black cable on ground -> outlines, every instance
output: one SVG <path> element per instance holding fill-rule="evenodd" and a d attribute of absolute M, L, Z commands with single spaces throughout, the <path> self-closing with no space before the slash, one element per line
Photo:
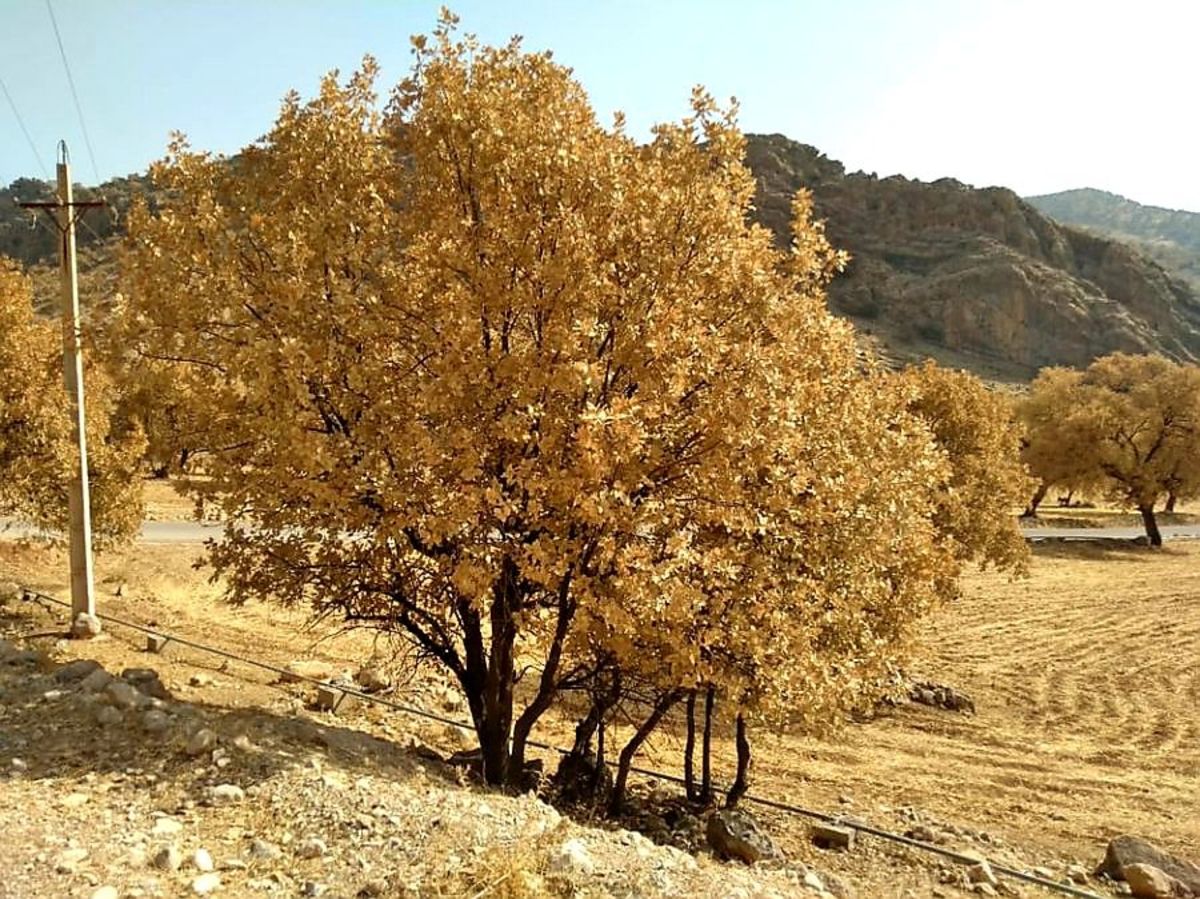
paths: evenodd
<path fill-rule="evenodd" d="M 276 674 L 293 682 L 304 682 L 338 691 L 344 695 L 417 717 L 472 731 L 473 725 L 346 686 L 299 674 L 282 667 L 248 658 L 104 613 L 95 613 L 100 620 L 153 636 L 159 636 L 181 645 Z M 964 865 L 973 865 L 981 862 L 979 858 L 881 829 L 856 820 L 813 810 L 772 799 L 747 794 L 741 798 L 744 802 L 846 828 L 945 858 Z M 1099 895 L 1070 885 L 1054 881 L 988 860 L 988 864 L 994 873 L 1082 899 L 1103 899 Z M 71 603 L 28 588 L 22 588 L 23 600 L 48 602 L 70 610 Z M 632 765 L 630 771 L 644 776 L 681 785 L 685 783 L 682 777 Z M 571 750 L 530 739 L 527 745 L 566 756 Z"/>

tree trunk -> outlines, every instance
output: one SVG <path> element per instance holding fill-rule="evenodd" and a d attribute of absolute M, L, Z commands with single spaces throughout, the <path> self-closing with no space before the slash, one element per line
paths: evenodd
<path fill-rule="evenodd" d="M 748 773 L 751 762 L 751 748 L 747 737 L 744 716 L 739 712 L 736 722 L 737 773 L 733 784 L 728 792 L 725 807 L 733 809 L 748 789 Z"/>
<path fill-rule="evenodd" d="M 1039 484 L 1025 511 L 1022 513 L 1022 517 L 1027 518 L 1036 517 L 1038 508 L 1048 492 L 1049 485 L 1043 480 Z"/>
<path fill-rule="evenodd" d="M 1158 527 L 1153 506 L 1152 504 L 1146 504 L 1139 507 L 1149 542 L 1152 547 L 1161 547 L 1163 543 L 1162 537 Z"/>
<path fill-rule="evenodd" d="M 1168 493 L 1164 509 L 1163 511 L 1167 513 L 1174 513 L 1176 508 L 1177 498 L 1176 493 L 1172 491 Z"/>
<path fill-rule="evenodd" d="M 708 686 L 705 697 L 704 724 L 702 739 L 702 781 L 698 799 L 701 804 L 706 805 L 712 801 L 713 795 L 713 789 L 711 765 L 711 743 L 713 716 L 715 697 L 715 687 Z"/>
<path fill-rule="evenodd" d="M 696 703 L 696 690 L 690 690 L 687 697 L 686 714 L 686 737 L 684 751 L 684 770 L 685 792 L 687 799 L 691 802 L 695 802 L 698 797 L 695 781 L 694 770 L 694 758 L 696 731 L 695 723 Z"/>
<path fill-rule="evenodd" d="M 641 746 L 654 730 L 668 711 L 681 698 L 681 691 L 672 691 L 659 699 L 649 716 L 641 725 L 619 754 L 618 769 L 608 811 L 612 818 L 622 813 L 629 772 L 634 757 Z"/>
<path fill-rule="evenodd" d="M 189 448 L 182 448 L 179 453 L 178 466 L 181 474 L 185 473 L 188 462 L 190 458 L 191 452 Z"/>
<path fill-rule="evenodd" d="M 605 770 L 605 735 L 606 731 L 603 714 L 599 718 L 597 737 L 597 749 L 595 762 L 590 790 L 593 797 L 597 796 L 602 783 Z"/>

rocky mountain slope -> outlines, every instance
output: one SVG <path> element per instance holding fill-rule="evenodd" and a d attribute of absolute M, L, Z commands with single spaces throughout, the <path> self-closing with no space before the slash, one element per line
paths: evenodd
<path fill-rule="evenodd" d="M 759 181 L 757 217 L 786 241 L 790 195 L 805 185 L 813 191 L 817 214 L 827 219 L 830 238 L 854 257 L 845 275 L 836 281 L 830 294 L 833 309 L 856 320 L 864 329 L 878 332 L 892 351 L 907 356 L 930 353 L 996 376 L 1026 377 L 1045 364 L 1080 366 L 1109 351 L 1160 352 L 1179 358 L 1200 358 L 1200 295 L 1128 244 L 1058 224 L 1004 188 L 974 189 L 948 178 L 927 184 L 897 176 L 882 179 L 862 173 L 847 174 L 842 165 L 813 148 L 777 135 L 751 136 L 747 158 Z"/>
<path fill-rule="evenodd" d="M 1088 188 L 1026 198 L 1027 202 L 1062 223 L 1079 226 L 1132 243 L 1155 259 L 1169 271 L 1190 282 L 1195 290 L 1200 290 L 1200 213 L 1143 205 L 1114 193 Z"/>
<path fill-rule="evenodd" d="M 818 216 L 827 219 L 831 240 L 854 257 L 846 273 L 834 283 L 830 299 L 833 310 L 859 323 L 865 341 L 894 362 L 929 356 L 997 380 L 1026 380 L 1044 365 L 1081 366 L 1110 351 L 1157 352 L 1184 359 L 1200 358 L 1200 292 L 1133 247 L 1090 231 L 1060 225 L 1006 189 L 977 190 L 947 178 L 933 183 L 847 172 L 815 149 L 779 135 L 751 135 L 747 159 L 759 182 L 755 216 L 786 243 L 790 198 L 800 186 L 813 190 Z M 49 186 L 23 178 L 0 192 L 0 251 L 33 267 L 41 306 L 53 306 L 55 241 L 48 227 L 31 228 L 30 218 L 11 201 L 48 194 Z M 134 195 L 150 191 L 144 175 L 108 182 L 95 191 L 109 199 L 110 210 L 90 213 L 79 233 L 84 298 L 103 295 L 111 287 L 113 242 Z"/>

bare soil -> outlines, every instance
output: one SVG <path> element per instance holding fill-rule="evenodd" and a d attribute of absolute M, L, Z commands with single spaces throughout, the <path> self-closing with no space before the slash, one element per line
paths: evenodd
<path fill-rule="evenodd" d="M 947 848 L 971 850 L 1023 870 L 1038 868 L 1060 880 L 1074 864 L 1092 870 L 1113 835 L 1132 832 L 1186 858 L 1200 859 L 1200 545 L 1182 541 L 1161 550 L 1080 546 L 1038 548 L 1027 581 L 984 573 L 968 576 L 963 598 L 929 619 L 912 673 L 965 691 L 975 699 L 975 716 L 905 703 L 825 737 L 755 733 L 752 792 L 902 832 L 918 827 Z M 355 785 L 365 764 L 374 779 L 358 793 L 374 794 L 394 779 L 402 791 L 415 760 L 394 749 L 415 739 L 446 753 L 462 746 L 461 733 L 373 706 L 343 707 L 336 716 L 307 707 L 313 692 L 304 685 L 273 685 L 274 676 L 173 644 L 156 657 L 142 652 L 144 637 L 114 626 L 98 641 L 62 641 L 63 610 L 26 605 L 3 610 L 4 633 L 57 659 L 95 658 L 115 673 L 128 666 L 153 666 L 176 698 L 202 709 L 226 736 L 247 729 L 256 743 L 275 745 L 300 768 L 286 766 L 243 811 L 193 809 L 198 827 L 223 852 L 244 854 L 247 833 L 300 840 L 305 829 L 276 819 L 300 813 L 277 805 L 286 788 L 313 787 L 318 767 Z M 205 571 L 193 568 L 198 547 L 140 546 L 104 555 L 96 563 L 101 607 L 107 612 L 261 660 L 320 659 L 351 673 L 376 653 L 388 658 L 394 650 L 362 632 L 339 633 L 332 624 L 311 625 L 301 612 L 253 602 L 236 608 L 223 603 Z M 106 767 L 98 745 L 83 738 L 69 765 L 46 763 L 35 778 L 0 772 L 0 833 L 21 851 L 0 861 L 0 882 L 18 868 L 45 892 L 0 891 L 0 896 L 89 895 L 92 883 L 53 872 L 54 845 L 72 815 L 82 840 L 94 825 L 102 847 L 119 837 L 79 810 L 49 813 L 92 771 Z M 847 885 L 860 897 L 959 895 L 960 870 L 923 853 L 865 837 L 850 854 L 814 849 L 806 819 L 755 809 L 788 857 Z M 0 542 L 0 580 L 10 578 L 52 595 L 66 596 L 66 561 L 57 549 Z M 748 871 L 750 887 L 719 880 L 728 867 L 704 859 L 698 875 L 673 873 L 672 889 L 707 895 L 813 895 L 780 873 Z M 377 760 L 350 762 L 312 735 L 311 727 L 383 739 Z M 390 697 L 442 712 L 443 683 L 424 676 L 399 685 Z M 681 736 L 669 730 L 652 740 L 643 764 L 678 773 Z M 470 876 L 427 871 L 426 891 L 394 895 L 469 895 Z M 141 762 L 107 766 L 133 784 L 158 756 L 180 771 L 177 746 L 157 752 L 152 740 Z M 354 895 L 368 872 L 331 866 L 321 879 L 337 895 Z M 670 895 L 639 876 L 613 880 L 598 895 Z M 180 802 L 217 774 L 205 764 L 191 780 L 170 779 L 169 799 Z M 20 736 L 40 719 L 9 714 L 5 705 L 0 733 Z M 260 895 L 235 868 L 218 895 Z M 549 721 L 538 735 L 549 742 L 565 743 L 570 723 Z M 295 895 L 307 875 L 288 868 L 278 895 Z M 599 857 L 613 848 L 601 831 L 580 829 Z M 732 746 L 723 739 L 718 746 L 719 776 L 732 774 Z M 453 783 L 440 785 L 435 804 L 457 802 Z M 186 894 L 187 879 L 160 883 L 165 895 Z M 428 843 L 426 855 L 454 855 L 447 842 Z M 36 739 L 23 751 L 27 763 L 38 766 Z M 551 847 L 525 867 L 544 871 Z M 492 841 L 515 851 L 497 823 Z M 1038 888 L 1018 885 L 1015 894 L 1044 895 Z M 1108 885 L 1092 878 L 1085 887 L 1103 893 Z M 0 767 L 16 753 L 0 745 Z M 188 683 L 196 673 L 212 679 L 198 687 Z M 321 753 L 314 769 L 309 748 L 315 742 Z M 307 722 L 298 736 L 289 730 L 295 721 Z M 110 787 L 120 806 L 123 787 Z"/>

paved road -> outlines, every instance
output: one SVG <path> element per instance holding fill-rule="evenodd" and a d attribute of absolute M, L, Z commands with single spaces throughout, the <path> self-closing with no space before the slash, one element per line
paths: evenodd
<path fill-rule="evenodd" d="M 149 544 L 178 544 L 201 543 L 208 539 L 221 536 L 224 527 L 219 523 L 200 523 L 192 521 L 149 521 L 143 523 L 138 541 Z M 1022 530 L 1027 539 L 1038 541 L 1050 539 L 1071 540 L 1130 540 L 1144 536 L 1144 531 L 1138 527 L 1074 528 L 1042 527 L 1027 527 Z M 16 539 L 39 535 L 40 531 L 0 518 L 0 539 Z M 1161 531 L 1165 540 L 1184 538 L 1200 538 L 1200 524 L 1161 526 Z"/>
<path fill-rule="evenodd" d="M 1050 527 L 1026 527 L 1021 529 L 1026 538 L 1032 540 L 1058 539 L 1073 540 L 1089 540 L 1102 539 L 1129 540 L 1145 536 L 1145 530 L 1139 527 L 1068 528 Z M 1164 540 L 1200 537 L 1200 524 L 1159 526 Z"/>

